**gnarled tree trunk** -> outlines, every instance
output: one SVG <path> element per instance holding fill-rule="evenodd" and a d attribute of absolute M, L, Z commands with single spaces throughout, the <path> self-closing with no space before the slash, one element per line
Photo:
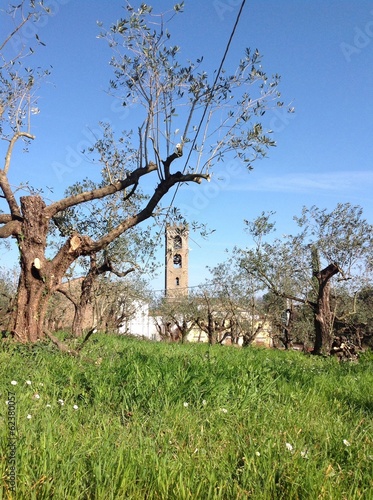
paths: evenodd
<path fill-rule="evenodd" d="M 82 239 L 76 235 L 71 237 L 59 251 L 56 257 L 50 262 L 45 256 L 45 251 L 47 244 L 47 236 L 49 220 L 45 212 L 46 205 L 40 196 L 26 196 L 20 198 L 22 214 L 21 230 L 17 236 L 20 255 L 20 262 L 21 270 L 16 300 L 16 305 L 13 326 L 13 333 L 16 339 L 21 342 L 35 342 L 39 339 L 44 338 L 44 323 L 49 299 L 56 289 L 69 266 L 76 258 Z"/>
<path fill-rule="evenodd" d="M 88 201 L 100 199 L 131 187 L 133 195 L 141 177 L 157 170 L 157 166 L 151 162 L 145 166 L 137 168 L 123 180 L 119 180 L 106 186 L 73 195 L 47 206 L 39 195 L 21 197 L 19 208 L 6 177 L 7 165 L 5 170 L 0 170 L 0 187 L 9 205 L 10 214 L 0 214 L 0 238 L 15 237 L 19 246 L 21 271 L 12 333 L 19 342 L 33 342 L 44 337 L 44 322 L 49 298 L 57 289 L 71 264 L 81 255 L 88 256 L 106 248 L 113 241 L 127 231 L 151 217 L 163 196 L 175 185 L 185 182 L 195 182 L 200 183 L 202 178 L 209 179 L 208 174 L 182 174 L 178 172 L 171 174 L 167 171 L 166 178 L 160 181 L 144 207 L 137 214 L 130 214 L 98 240 L 94 241 L 88 236 L 75 233 L 69 237 L 50 261 L 45 256 L 47 234 L 50 221 L 57 214 L 69 208 Z M 174 153 L 161 163 L 169 165 L 179 156 Z"/>
<path fill-rule="evenodd" d="M 75 303 L 75 312 L 72 325 L 72 334 L 76 337 L 81 337 L 83 334 L 83 327 L 87 309 L 91 301 L 92 293 L 94 282 L 97 276 L 97 270 L 94 259 L 94 267 L 92 267 L 92 258 L 91 261 L 91 266 L 90 270 L 83 280 L 81 286 L 81 292 L 79 300 Z"/>
<path fill-rule="evenodd" d="M 120 272 L 114 269 L 110 261 L 106 260 L 102 265 L 97 266 L 96 254 L 94 252 L 90 257 L 90 267 L 89 271 L 82 281 L 81 288 L 81 292 L 79 300 L 75 303 L 75 312 L 72 327 L 72 332 L 75 337 L 81 337 L 83 334 L 83 327 L 84 321 L 88 307 L 92 300 L 95 282 L 99 276 L 109 272 L 113 273 L 119 277 L 124 277 L 136 269 L 132 267 L 123 272 Z"/>
<path fill-rule="evenodd" d="M 314 306 L 315 341 L 313 353 L 318 354 L 329 355 L 331 350 L 333 339 L 333 327 L 334 315 L 330 307 L 330 279 L 339 272 L 339 268 L 335 264 L 331 264 L 319 272 L 314 273 L 318 281 L 318 294 L 316 302 Z"/>
<path fill-rule="evenodd" d="M 46 275 L 48 265 L 44 256 L 45 252 L 48 223 L 42 216 L 45 205 L 42 199 L 38 196 L 21 197 L 21 206 L 23 218 L 21 235 L 17 238 L 20 252 L 20 260 L 21 270 L 18 288 L 14 326 L 14 333 L 17 339 L 23 342 L 29 341 L 34 342 L 39 338 L 43 338 L 43 325 L 46 305 L 49 297 Z"/>

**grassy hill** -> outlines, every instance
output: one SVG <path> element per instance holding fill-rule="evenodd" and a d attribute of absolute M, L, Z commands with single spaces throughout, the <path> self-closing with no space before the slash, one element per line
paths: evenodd
<path fill-rule="evenodd" d="M 143 342 L 122 337 L 98 335 L 91 339 L 84 351 L 89 360 L 72 358 L 47 345 L 26 346 L 2 345 L 0 353 L 0 453 L 1 479 L 0 498 L 49 499 L 206 499 L 373 499 L 373 357 L 367 354 L 357 363 L 340 364 L 334 359 L 317 358 L 294 352 L 201 345 L 183 345 Z M 13 393 L 16 401 L 16 445 L 17 497 L 9 491 L 8 469 L 10 452 L 9 411 Z"/>

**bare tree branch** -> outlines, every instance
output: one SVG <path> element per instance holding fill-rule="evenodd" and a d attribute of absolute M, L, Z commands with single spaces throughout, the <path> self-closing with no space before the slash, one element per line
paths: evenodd
<path fill-rule="evenodd" d="M 27 16 L 13 31 L 4 41 L 0 47 L 0 52 L 2 52 L 5 46 L 13 37 L 28 21 L 32 16 L 34 14 L 30 12 Z"/>
<path fill-rule="evenodd" d="M 100 199 L 115 193 L 126 189 L 127 187 L 138 184 L 139 180 L 142 176 L 146 175 L 153 171 L 157 170 L 157 166 L 153 163 L 149 163 L 146 167 L 141 167 L 135 170 L 123 180 L 119 180 L 111 184 L 104 187 L 70 196 L 48 206 L 45 211 L 45 215 L 49 218 L 52 218 L 55 214 L 72 206 L 76 206 L 85 202 Z"/>
<path fill-rule="evenodd" d="M 154 210 L 158 205 L 163 196 L 177 183 L 192 182 L 200 183 L 202 179 L 206 179 L 210 176 L 203 174 L 187 174 L 183 175 L 181 172 L 177 172 L 169 176 L 169 178 L 159 183 L 144 209 L 134 216 L 128 218 L 103 237 L 95 242 L 89 239 L 85 239 L 80 248 L 81 255 L 87 255 L 92 252 L 97 252 L 105 248 L 113 241 L 127 230 L 137 225 L 152 216 Z"/>
<path fill-rule="evenodd" d="M 0 214 L 0 224 L 5 224 L 12 221 L 13 219 L 12 215 L 8 214 Z"/>
<path fill-rule="evenodd" d="M 60 351 L 68 354 L 75 357 L 80 357 L 80 353 L 77 351 L 69 348 L 66 344 L 61 341 L 56 337 L 48 330 L 44 328 L 44 332 L 49 338 L 58 348 Z"/>
<path fill-rule="evenodd" d="M 0 238 L 7 238 L 11 236 L 16 236 L 20 234 L 21 230 L 21 222 L 13 220 L 13 221 L 7 223 L 3 226 L 0 229 Z"/>
<path fill-rule="evenodd" d="M 13 192 L 11 188 L 7 177 L 3 170 L 0 170 L 0 187 L 8 204 L 11 214 L 12 218 L 21 218 L 21 214 L 20 209 L 16 200 Z"/>

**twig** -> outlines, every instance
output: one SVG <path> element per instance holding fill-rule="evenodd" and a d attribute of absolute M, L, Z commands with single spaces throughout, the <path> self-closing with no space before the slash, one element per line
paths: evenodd
<path fill-rule="evenodd" d="M 45 329 L 44 331 L 45 333 L 50 339 L 58 348 L 61 352 L 63 352 L 67 353 L 72 356 L 76 357 L 80 357 L 80 353 L 78 351 L 70 349 L 69 347 L 54 336 L 49 330 Z"/>

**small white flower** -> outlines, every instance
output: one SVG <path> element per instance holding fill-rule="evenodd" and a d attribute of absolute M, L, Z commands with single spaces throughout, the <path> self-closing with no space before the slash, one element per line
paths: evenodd
<path fill-rule="evenodd" d="M 11 381 L 11 385 L 15 386 L 16 384 L 17 386 L 17 381 L 13 380 Z"/>
<path fill-rule="evenodd" d="M 33 418 L 32 417 L 31 414 L 28 414 L 26 418 L 29 419 Z"/>
<path fill-rule="evenodd" d="M 74 404 L 76 405 L 73 405 L 73 407 L 76 411 L 78 409 L 78 405 Z"/>
<path fill-rule="evenodd" d="M 257 451 L 255 452 L 256 456 L 260 457 L 261 455 L 259 451 Z"/>
<path fill-rule="evenodd" d="M 5 403 L 6 403 L 7 406 L 9 403 L 8 399 Z"/>
<path fill-rule="evenodd" d="M 46 407 L 49 408 L 52 406 L 50 404 L 46 404 Z"/>
<path fill-rule="evenodd" d="M 34 399 L 40 399 L 40 395 L 36 393 L 35 395 L 34 393 L 34 397 L 33 395 Z"/>
<path fill-rule="evenodd" d="M 26 382 L 24 382 L 28 385 L 31 385 L 32 382 L 30 380 L 26 380 Z"/>
<path fill-rule="evenodd" d="M 226 414 L 228 411 L 226 408 L 222 408 L 221 411 Z"/>
<path fill-rule="evenodd" d="M 301 452 L 301 456 L 306 459 L 308 459 L 308 451 L 306 450 L 302 451 Z"/>
<path fill-rule="evenodd" d="M 343 442 L 344 445 L 348 447 L 352 445 L 351 444 L 348 440 L 344 439 Z"/>
<path fill-rule="evenodd" d="M 206 400 L 203 400 L 202 403 L 204 406 L 208 403 L 207 402 Z"/>
<path fill-rule="evenodd" d="M 293 451 L 293 447 L 290 443 L 286 443 L 285 445 L 287 449 L 287 450 L 292 451 Z"/>
<path fill-rule="evenodd" d="M 188 407 L 189 405 L 189 403 L 188 402 L 184 402 L 183 405 L 184 407 Z"/>
<path fill-rule="evenodd" d="M 39 383 L 39 386 L 44 386 L 44 384 L 43 383 Z"/>
<path fill-rule="evenodd" d="M 64 401 L 62 399 L 58 399 L 58 401 L 62 407 L 64 405 Z"/>

